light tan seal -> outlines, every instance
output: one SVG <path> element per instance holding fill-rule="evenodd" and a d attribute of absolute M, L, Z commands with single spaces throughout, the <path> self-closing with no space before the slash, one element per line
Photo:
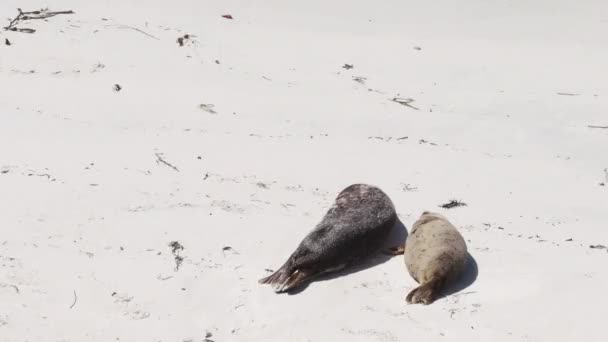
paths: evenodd
<path fill-rule="evenodd" d="M 425 211 L 414 224 L 404 246 L 393 249 L 392 254 L 404 254 L 405 263 L 409 273 L 420 285 L 407 295 L 406 300 L 409 304 L 421 303 L 427 305 L 433 303 L 445 288 L 459 278 L 465 269 L 468 256 L 467 247 L 464 239 L 457 229 L 443 216 L 439 214 Z"/>

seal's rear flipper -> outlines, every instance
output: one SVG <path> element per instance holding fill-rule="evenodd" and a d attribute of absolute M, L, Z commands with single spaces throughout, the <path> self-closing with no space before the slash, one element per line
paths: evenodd
<path fill-rule="evenodd" d="M 269 276 L 258 280 L 259 283 L 262 284 L 272 284 L 276 282 L 278 280 L 276 279 L 283 278 L 284 276 L 284 272 L 280 272 L 281 270 L 276 271 L 276 272 Z"/>
<path fill-rule="evenodd" d="M 444 279 L 438 277 L 418 287 L 413 290 L 407 295 L 406 300 L 408 304 L 416 304 L 421 303 L 425 305 L 432 304 L 439 295 L 444 283 Z"/>
<path fill-rule="evenodd" d="M 404 254 L 405 250 L 405 245 L 398 245 L 400 246 L 391 247 L 387 249 L 383 250 L 383 253 L 387 255 L 391 255 L 393 256 L 400 255 Z"/>
<path fill-rule="evenodd" d="M 312 272 L 310 270 L 302 269 L 297 269 L 290 273 L 287 271 L 285 266 L 280 269 L 268 277 L 259 280 L 259 283 L 273 285 L 275 292 L 280 293 L 289 291 L 302 285 L 308 279 L 312 276 Z"/>

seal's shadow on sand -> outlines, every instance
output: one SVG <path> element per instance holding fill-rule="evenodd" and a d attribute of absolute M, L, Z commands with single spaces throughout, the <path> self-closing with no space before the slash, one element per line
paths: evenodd
<path fill-rule="evenodd" d="M 478 265 L 476 261 L 471 254 L 468 254 L 466 267 L 462 275 L 450 286 L 443 291 L 442 292 L 437 299 L 438 300 L 443 298 L 457 293 L 467 288 L 475 282 L 478 276 Z"/>
<path fill-rule="evenodd" d="M 311 282 L 321 282 L 331 280 L 359 272 L 376 266 L 384 263 L 391 259 L 394 256 L 385 254 L 384 250 L 394 246 L 404 245 L 408 234 L 407 229 L 398 218 L 392 229 L 385 245 L 379 252 L 371 256 L 363 261 L 339 271 L 322 275 L 313 279 L 305 284 L 288 292 L 289 295 L 295 295 L 305 290 Z"/>

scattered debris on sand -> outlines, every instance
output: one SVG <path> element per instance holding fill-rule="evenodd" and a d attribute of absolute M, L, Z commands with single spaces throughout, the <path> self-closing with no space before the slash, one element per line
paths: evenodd
<path fill-rule="evenodd" d="M 189 42 L 191 42 L 193 37 L 196 37 L 194 36 L 189 34 L 185 34 L 184 36 L 178 37 L 176 41 L 180 47 L 182 47 Z"/>
<path fill-rule="evenodd" d="M 406 192 L 410 192 L 415 191 L 419 188 L 411 186 L 409 183 L 401 183 L 402 191 Z"/>
<path fill-rule="evenodd" d="M 20 28 L 16 26 L 24 22 L 31 20 L 43 20 L 57 15 L 68 14 L 74 14 L 73 10 L 63 11 L 49 11 L 48 8 L 43 9 L 36 11 L 32 11 L 24 12 L 18 7 L 18 14 L 15 18 L 11 20 L 8 26 L 4 27 L 4 30 L 8 31 L 12 31 L 26 33 L 35 33 L 36 30 L 29 28 Z"/>
<path fill-rule="evenodd" d="M 467 206 L 467 204 L 459 200 L 455 200 L 453 199 L 446 203 L 438 206 L 445 209 L 449 209 L 457 207 Z"/>
<path fill-rule="evenodd" d="M 181 253 L 179 252 L 184 250 L 183 244 L 182 246 L 178 241 L 171 241 L 168 246 L 171 247 L 175 262 L 176 266 L 175 269 L 176 273 L 179 269 L 184 259 L 180 254 Z"/>
<path fill-rule="evenodd" d="M 352 64 L 345 64 L 341 67 L 344 69 L 349 70 L 354 68 L 354 65 Z"/>
<path fill-rule="evenodd" d="M 588 125 L 588 128 L 603 129 L 608 129 L 608 126 L 600 126 L 592 125 Z"/>
<path fill-rule="evenodd" d="M 366 77 L 353 77 L 353 81 L 354 81 L 363 85 L 365 85 L 365 83 L 367 79 Z"/>
<path fill-rule="evenodd" d="M 577 96 L 581 94 L 574 93 L 558 92 L 557 95 L 568 96 Z"/>
<path fill-rule="evenodd" d="M 594 249 L 607 249 L 607 247 L 603 245 L 599 244 L 597 245 L 590 245 L 589 248 Z"/>
<path fill-rule="evenodd" d="M 213 342 L 215 341 L 210 338 L 213 336 L 212 333 L 208 332 L 206 332 L 205 336 L 205 340 L 204 338 L 203 342 Z"/>
<path fill-rule="evenodd" d="M 93 73 L 99 72 L 101 70 L 105 68 L 105 65 L 99 62 L 97 63 L 91 67 L 90 72 Z"/>
<path fill-rule="evenodd" d="M 5 40 L 5 45 L 10 46 L 12 45 L 10 41 L 9 41 L 7 37 Z"/>
<path fill-rule="evenodd" d="M 437 146 L 437 144 L 432 142 L 430 142 L 424 139 L 419 139 L 419 144 L 428 144 L 433 146 Z"/>
<path fill-rule="evenodd" d="M 232 252 L 234 254 L 240 254 L 230 246 L 226 246 L 222 248 L 222 252 L 225 258 L 226 253 L 225 255 L 225 253 L 228 251 Z"/>
<path fill-rule="evenodd" d="M 419 108 L 412 106 L 411 103 L 415 101 L 414 99 L 410 98 L 405 98 L 395 97 L 391 99 L 390 100 L 390 101 L 406 106 L 415 110 L 419 110 Z"/>
<path fill-rule="evenodd" d="M 113 86 L 113 90 L 116 92 L 120 92 L 122 90 L 122 86 L 118 85 L 120 84 L 116 84 Z"/>
<path fill-rule="evenodd" d="M 266 189 L 266 190 L 270 188 L 271 187 L 267 184 L 263 182 L 259 182 L 255 183 L 256 186 L 262 189 Z"/>
<path fill-rule="evenodd" d="M 214 106 L 213 104 L 200 104 L 199 107 L 200 109 L 205 111 L 211 114 L 217 114 L 217 113 L 214 109 L 213 110 Z"/>
<path fill-rule="evenodd" d="M 232 15 L 228 14 L 222 15 L 222 17 L 226 19 L 232 19 L 230 20 L 234 19 Z"/>
<path fill-rule="evenodd" d="M 157 158 L 156 163 L 158 164 L 162 164 L 171 168 L 177 172 L 179 172 L 179 169 L 175 166 L 165 160 L 162 153 L 155 153 L 155 154 Z"/>

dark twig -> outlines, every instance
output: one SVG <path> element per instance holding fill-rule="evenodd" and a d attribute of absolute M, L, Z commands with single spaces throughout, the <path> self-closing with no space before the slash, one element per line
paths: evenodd
<path fill-rule="evenodd" d="M 155 153 L 155 154 L 157 158 L 157 163 L 161 163 L 173 169 L 178 172 L 179 172 L 179 169 L 173 165 L 166 161 L 162 158 L 162 154 L 158 153 Z"/>
<path fill-rule="evenodd" d="M 441 205 L 438 207 L 441 207 L 445 209 L 450 209 L 455 207 L 466 206 L 467 206 L 467 204 L 461 201 L 452 199 L 447 203 Z"/>
<path fill-rule="evenodd" d="M 74 300 L 71 306 L 70 307 L 71 310 L 76 304 L 77 300 L 77 295 L 75 289 L 73 292 L 74 296 Z"/>
<path fill-rule="evenodd" d="M 176 264 L 175 271 L 179 271 L 179 269 L 184 259 L 180 254 L 180 251 L 184 251 L 184 247 L 177 241 L 173 241 L 169 243 L 169 247 L 171 247 L 174 258 Z"/>
<path fill-rule="evenodd" d="M 415 110 L 419 110 L 419 108 L 413 106 L 410 104 L 416 100 L 409 98 L 403 98 L 395 97 L 391 99 L 390 100 L 390 101 L 395 102 L 404 106 L 406 106 Z"/>
<path fill-rule="evenodd" d="M 602 126 L 588 125 L 588 128 L 606 129 L 608 129 L 608 126 Z"/>

